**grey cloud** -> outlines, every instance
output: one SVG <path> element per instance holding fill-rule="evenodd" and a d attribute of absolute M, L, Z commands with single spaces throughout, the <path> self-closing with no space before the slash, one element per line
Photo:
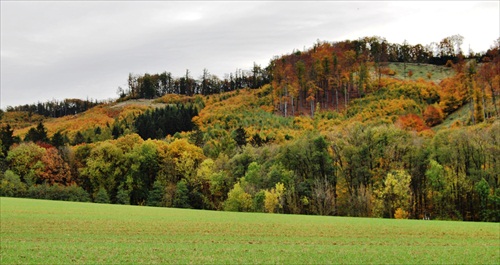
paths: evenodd
<path fill-rule="evenodd" d="M 254 61 L 265 67 L 272 57 L 309 47 L 317 40 L 337 41 L 375 35 L 379 35 L 393 41 L 413 36 L 424 44 L 428 43 L 426 30 L 411 20 L 403 28 L 400 21 L 416 10 L 425 10 L 430 3 L 418 2 L 406 5 L 389 2 L 343 2 L 333 1 L 319 2 L 281 1 L 235 2 L 144 2 L 140 1 L 80 2 L 5 2 L 1 1 L 1 107 L 71 97 L 104 99 L 114 97 L 117 86 L 125 86 L 128 73 L 142 74 L 169 71 L 176 76 L 182 76 L 188 68 L 196 79 L 205 68 L 222 78 L 227 73 L 240 69 L 249 69 Z M 486 14 L 492 5 L 477 5 L 474 13 Z M 450 16 L 435 19 L 435 23 L 447 22 Z M 463 4 L 454 4 L 459 10 Z M 454 30 L 453 23 L 446 26 Z M 458 27 L 455 33 L 462 33 Z"/>

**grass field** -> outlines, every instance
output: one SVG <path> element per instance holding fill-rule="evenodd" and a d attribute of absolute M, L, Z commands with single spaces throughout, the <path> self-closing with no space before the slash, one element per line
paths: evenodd
<path fill-rule="evenodd" d="M 84 203 L 7 198 L 1 197 L 0 201 L 1 211 L 1 257 L 0 264 L 128 264 L 193 264 L 256 264 L 327 264 L 334 263 L 379 264 L 383 263 L 400 264 L 500 264 L 500 223 L 478 223 L 435 221 L 374 219 L 222 212 Z"/>

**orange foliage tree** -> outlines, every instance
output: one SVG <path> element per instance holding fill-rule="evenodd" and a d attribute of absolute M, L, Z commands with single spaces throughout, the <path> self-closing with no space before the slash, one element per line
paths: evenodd
<path fill-rule="evenodd" d="M 39 177 L 41 181 L 47 183 L 52 184 L 56 183 L 65 185 L 69 185 L 73 183 L 71 179 L 71 173 L 69 165 L 64 161 L 60 155 L 58 150 L 52 147 L 47 149 L 43 156 L 41 157 L 41 161 L 44 165 L 44 169 L 40 171 Z"/>
<path fill-rule="evenodd" d="M 444 115 L 441 109 L 437 106 L 432 105 L 428 105 L 424 111 L 423 114 L 423 118 L 426 124 L 431 127 L 439 124 L 443 121 Z"/>
<path fill-rule="evenodd" d="M 400 116 L 396 122 L 396 126 L 397 125 L 401 128 L 407 130 L 414 130 L 418 132 L 429 129 L 424 122 L 418 115 L 410 113 L 405 115 Z"/>

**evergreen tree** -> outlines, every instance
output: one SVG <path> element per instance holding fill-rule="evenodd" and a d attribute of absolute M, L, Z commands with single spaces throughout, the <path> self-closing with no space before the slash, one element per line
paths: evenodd
<path fill-rule="evenodd" d="M 175 196 L 173 202 L 173 206 L 179 208 L 191 208 L 190 204 L 189 203 L 189 197 L 188 195 L 189 193 L 186 180 L 182 179 L 177 183 L 176 188 Z"/>
<path fill-rule="evenodd" d="M 108 194 L 104 187 L 101 186 L 95 196 L 94 201 L 96 203 L 110 203 L 110 199 Z"/>
<path fill-rule="evenodd" d="M 42 123 L 40 122 L 37 126 L 36 128 L 32 128 L 30 129 L 25 137 L 24 141 L 27 142 L 31 141 L 32 142 L 49 142 L 46 129 Z"/>
<path fill-rule="evenodd" d="M 129 205 L 130 203 L 130 196 L 129 191 L 125 190 L 123 184 L 121 184 L 118 188 L 117 194 L 116 196 L 117 204 L 122 204 Z"/>
<path fill-rule="evenodd" d="M 1 151 L 7 157 L 7 153 L 12 145 L 16 143 L 19 143 L 19 137 L 14 137 L 13 134 L 14 131 L 9 124 L 5 126 L 0 129 L 0 133 Z"/>
<path fill-rule="evenodd" d="M 53 146 L 58 147 L 64 146 L 65 142 L 65 140 L 63 136 L 60 131 L 59 131 L 55 133 L 51 139 L 50 142 Z"/>
<path fill-rule="evenodd" d="M 75 136 L 72 142 L 72 145 L 77 145 L 82 144 L 86 142 L 85 138 L 81 132 L 79 131 L 78 131 Z"/>
<path fill-rule="evenodd" d="M 237 145 L 241 147 L 241 146 L 245 146 L 247 143 L 247 137 L 245 129 L 240 126 L 240 127 L 233 132 L 233 138 L 237 144 Z"/>
<path fill-rule="evenodd" d="M 160 207 L 162 204 L 163 197 L 165 193 L 165 190 L 163 186 L 160 181 L 159 182 L 158 180 L 154 182 L 153 187 L 151 191 L 149 191 L 147 203 L 148 206 L 155 206 Z"/>
<path fill-rule="evenodd" d="M 174 107 L 168 106 L 164 108 L 147 111 L 135 119 L 134 125 L 138 134 L 144 139 L 161 139 L 168 135 L 173 135 L 176 133 L 184 131 L 191 131 L 195 126 L 191 119 L 198 114 L 197 110 L 192 106 L 186 107 L 181 104 Z"/>

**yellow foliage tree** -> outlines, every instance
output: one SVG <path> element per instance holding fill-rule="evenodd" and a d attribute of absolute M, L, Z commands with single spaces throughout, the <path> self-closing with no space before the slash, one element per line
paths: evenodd
<path fill-rule="evenodd" d="M 394 214 L 394 218 L 397 219 L 408 219 L 409 214 L 407 214 L 409 213 L 401 208 L 397 208 L 397 209 Z"/>
<path fill-rule="evenodd" d="M 278 207 L 278 210 L 283 208 L 283 201 L 285 190 L 286 190 L 283 183 L 278 182 L 277 184 L 276 182 L 275 188 L 273 188 L 269 191 L 265 190 L 265 198 L 264 202 L 265 210 L 269 213 L 274 213 Z"/>
<path fill-rule="evenodd" d="M 251 210 L 252 202 L 252 198 L 250 194 L 246 193 L 242 187 L 241 186 L 240 182 L 237 182 L 231 191 L 229 191 L 227 200 L 224 203 L 224 210 L 227 211 L 241 211 L 246 212 Z"/>

